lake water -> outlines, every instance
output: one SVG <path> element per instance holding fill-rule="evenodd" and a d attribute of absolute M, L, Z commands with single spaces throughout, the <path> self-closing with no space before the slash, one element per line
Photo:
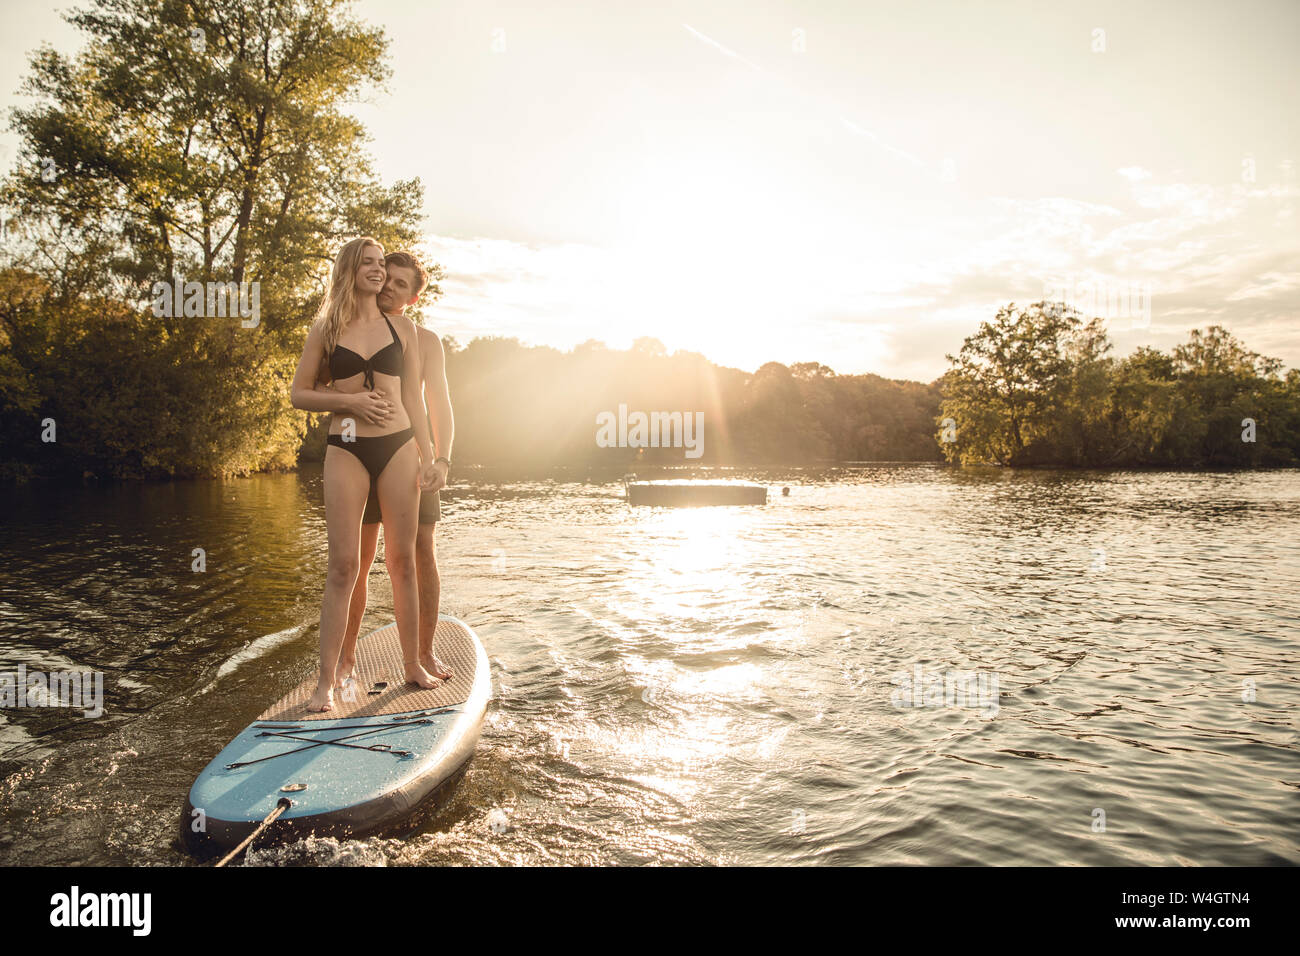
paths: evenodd
<path fill-rule="evenodd" d="M 437 535 L 446 611 L 470 623 L 489 650 L 495 693 L 476 758 L 449 803 L 411 835 L 354 841 L 315 840 L 250 853 L 252 864 L 1292 864 L 1300 863 L 1300 636 L 1300 473 L 957 472 L 924 464 L 735 474 L 773 487 L 767 506 L 670 510 L 628 507 L 617 480 L 508 481 L 480 471 L 457 474 Z M 0 669 L 103 671 L 105 714 L 34 708 L 0 710 L 0 863 L 185 865 L 175 834 L 191 780 L 235 733 L 314 668 L 326 544 L 319 470 L 242 480 L 9 489 L 0 545 Z M 367 628 L 391 620 L 391 588 L 377 562 Z M 195 547 L 206 551 L 206 572 L 191 571 Z"/>

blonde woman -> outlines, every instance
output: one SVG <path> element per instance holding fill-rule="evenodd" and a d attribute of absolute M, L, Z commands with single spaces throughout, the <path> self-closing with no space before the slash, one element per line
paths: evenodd
<path fill-rule="evenodd" d="M 436 473 L 428 430 L 411 425 L 424 419 L 417 337 L 413 322 L 401 314 L 387 316 L 376 302 L 386 278 L 384 250 L 375 239 L 363 237 L 348 242 L 336 256 L 328 289 L 310 329 L 291 389 L 294 408 L 333 413 L 324 465 L 324 493 L 329 553 L 320 624 L 320 676 L 308 710 L 331 711 L 351 592 L 359 572 L 360 528 L 368 494 L 373 482 L 382 510 L 386 544 L 386 565 L 392 581 L 396 618 L 407 680 L 427 688 L 439 684 L 419 663 L 418 635 L 419 603 L 415 571 L 415 550 L 420 488 L 432 487 Z M 316 376 L 323 363 L 329 366 L 332 388 L 320 388 Z"/>

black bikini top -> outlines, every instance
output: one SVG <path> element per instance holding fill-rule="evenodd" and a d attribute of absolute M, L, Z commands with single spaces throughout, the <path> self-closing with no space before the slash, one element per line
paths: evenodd
<path fill-rule="evenodd" d="M 399 337 L 385 314 L 384 319 L 390 330 L 393 341 L 373 354 L 370 358 L 364 359 L 354 351 L 342 346 L 336 346 L 329 359 L 330 376 L 336 381 L 364 372 L 365 376 L 364 381 L 365 388 L 371 389 L 375 388 L 374 373 L 379 372 L 400 377 L 403 370 L 403 351 Z"/>

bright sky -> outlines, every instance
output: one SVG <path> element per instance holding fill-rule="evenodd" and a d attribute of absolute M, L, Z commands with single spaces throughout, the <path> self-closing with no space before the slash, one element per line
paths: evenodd
<path fill-rule="evenodd" d="M 1064 287 L 1078 305 L 1096 288 L 1119 355 L 1142 343 L 1168 349 L 1192 328 L 1223 323 L 1253 348 L 1300 367 L 1300 4 L 1294 0 L 1042 3 L 902 2 L 528 2 L 368 0 L 357 10 L 389 31 L 394 75 L 389 88 L 357 107 L 385 180 L 418 176 L 426 183 L 429 244 L 449 274 L 431 324 L 464 342 L 477 335 L 508 335 L 565 348 L 592 337 L 622 348 L 641 335 L 750 371 L 766 361 L 819 361 L 837 370 L 930 380 L 947 368 L 944 356 L 1008 301 L 1029 302 Z M 22 23 L 0 36 L 0 93 L 10 106 L 29 51 L 43 38 L 67 51 L 77 36 L 49 7 L 3 0 L 5 15 Z M 5 134 L 0 159 L 11 160 L 15 140 Z"/>

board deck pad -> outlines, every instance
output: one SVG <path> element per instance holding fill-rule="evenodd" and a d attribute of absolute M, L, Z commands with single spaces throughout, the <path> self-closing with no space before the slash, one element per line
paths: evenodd
<path fill-rule="evenodd" d="M 453 671 L 453 677 L 428 690 L 405 681 L 403 659 L 396 623 L 390 624 L 358 639 L 353 699 L 349 701 L 343 690 L 335 688 L 333 710 L 309 713 L 306 707 L 317 685 L 319 675 L 315 672 L 260 715 L 257 721 L 293 721 L 330 720 L 421 711 L 461 704 L 467 700 L 474 683 L 477 651 L 470 632 L 460 620 L 441 618 L 435 629 L 434 654 Z M 379 694 L 369 693 L 379 682 L 388 682 Z"/>

